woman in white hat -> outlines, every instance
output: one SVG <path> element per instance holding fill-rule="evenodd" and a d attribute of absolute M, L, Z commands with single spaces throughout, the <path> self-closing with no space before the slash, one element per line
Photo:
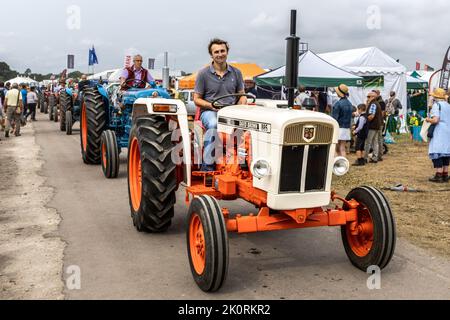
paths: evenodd
<path fill-rule="evenodd" d="M 435 175 L 428 181 L 440 183 L 449 181 L 448 171 L 450 160 L 450 105 L 447 101 L 448 97 L 444 89 L 439 88 L 434 90 L 434 92 L 430 95 L 434 98 L 434 102 L 430 116 L 424 120 L 435 125 L 433 136 L 430 141 L 429 148 L 429 156 L 432 161 L 436 171 Z"/>

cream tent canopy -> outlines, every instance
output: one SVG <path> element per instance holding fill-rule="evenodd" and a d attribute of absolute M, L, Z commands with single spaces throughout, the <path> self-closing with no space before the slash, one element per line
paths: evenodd
<path fill-rule="evenodd" d="M 375 47 L 369 47 L 349 50 L 325 53 L 318 55 L 323 59 L 355 75 L 362 77 L 367 77 L 382 76 L 384 80 L 384 87 L 378 87 L 384 99 L 388 98 L 391 91 L 395 91 L 398 98 L 403 106 L 402 113 L 406 117 L 407 107 L 407 72 L 406 68 L 381 50 Z M 350 98 L 355 105 L 364 102 L 367 93 L 376 88 L 372 87 L 364 88 L 351 88 L 350 93 Z"/>
<path fill-rule="evenodd" d="M 37 81 L 28 77 L 17 77 L 12 79 L 11 79 L 5 82 L 6 83 L 8 82 L 12 84 L 29 84 L 27 85 L 36 84 L 37 86 L 38 82 Z"/>

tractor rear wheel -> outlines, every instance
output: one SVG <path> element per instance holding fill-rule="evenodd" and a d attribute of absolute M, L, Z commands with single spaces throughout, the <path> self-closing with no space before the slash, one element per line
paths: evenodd
<path fill-rule="evenodd" d="M 73 120 L 72 115 L 72 111 L 68 110 L 65 114 L 65 119 L 66 123 L 65 126 L 67 136 L 72 134 Z"/>
<path fill-rule="evenodd" d="M 187 241 L 188 256 L 193 277 L 198 286 L 205 292 L 213 292 L 219 290 L 226 278 L 228 270 L 229 255 L 228 236 L 225 221 L 220 206 L 215 198 L 208 196 L 201 196 L 194 199 L 189 208 L 188 218 Z"/>
<path fill-rule="evenodd" d="M 167 230 L 171 224 L 171 221 L 174 215 L 174 205 L 176 201 L 175 193 L 177 186 L 176 167 L 171 158 L 171 154 L 175 146 L 171 140 L 171 132 L 164 117 L 158 117 L 147 116 L 138 118 L 133 126 L 130 134 L 128 158 L 128 183 L 129 199 L 133 223 L 138 231 L 159 232 L 163 232 Z"/>
<path fill-rule="evenodd" d="M 115 132 L 110 130 L 106 130 L 102 132 L 101 141 L 101 147 L 102 159 L 101 163 L 103 172 L 106 178 L 110 179 L 113 178 L 117 178 L 118 175 L 120 162 L 119 161 L 119 153 L 116 136 Z"/>
<path fill-rule="evenodd" d="M 60 130 L 62 131 L 66 131 L 66 112 L 72 110 L 72 98 L 64 89 L 60 94 L 60 112 L 61 110 L 60 119 Z"/>
<path fill-rule="evenodd" d="M 89 164 L 101 164 L 101 134 L 106 129 L 107 121 L 106 107 L 102 96 L 96 87 L 88 90 L 85 90 L 81 109 L 80 130 L 81 152 L 84 163 Z"/>
<path fill-rule="evenodd" d="M 378 266 L 381 270 L 388 265 L 394 253 L 396 241 L 396 227 L 394 217 L 387 199 L 378 189 L 371 187 L 365 186 L 353 189 L 346 197 L 347 200 L 354 199 L 359 203 L 358 210 L 357 224 L 353 227 L 351 222 L 341 228 L 341 234 L 344 247 L 347 255 L 352 264 L 356 267 L 366 272 L 369 266 Z"/>
<path fill-rule="evenodd" d="M 54 122 L 58 122 L 59 118 L 59 112 L 58 107 L 56 104 L 53 108 L 53 116 Z"/>
<path fill-rule="evenodd" d="M 40 93 L 38 97 L 39 101 L 39 108 L 41 113 L 44 113 L 45 109 L 45 101 L 44 94 L 42 93 Z"/>
<path fill-rule="evenodd" d="M 47 107 L 49 110 L 49 120 L 52 121 L 54 120 L 54 114 L 55 98 L 53 95 L 50 95 L 49 98 L 49 102 Z"/>

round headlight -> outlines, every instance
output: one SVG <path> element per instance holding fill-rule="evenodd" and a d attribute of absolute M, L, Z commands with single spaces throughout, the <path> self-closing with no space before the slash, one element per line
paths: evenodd
<path fill-rule="evenodd" d="M 333 173 L 337 176 L 342 176 L 348 173 L 350 166 L 348 159 L 347 159 L 344 157 L 338 157 L 336 158 L 335 159 L 333 169 Z"/>
<path fill-rule="evenodd" d="M 262 160 L 257 160 L 254 162 L 253 163 L 251 167 L 251 171 L 253 175 L 254 176 L 259 179 L 270 175 L 270 166 L 268 162 L 269 161 L 264 160 L 260 159 Z"/>

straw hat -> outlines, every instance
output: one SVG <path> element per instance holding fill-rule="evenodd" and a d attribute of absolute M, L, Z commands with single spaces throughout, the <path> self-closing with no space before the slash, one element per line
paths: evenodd
<path fill-rule="evenodd" d="M 339 86 L 335 88 L 335 90 L 339 97 L 341 97 L 341 98 L 347 95 L 348 95 L 349 90 L 348 87 L 344 84 L 340 84 Z"/>
<path fill-rule="evenodd" d="M 436 88 L 430 95 L 435 98 L 438 99 L 447 100 L 447 98 L 445 90 L 441 88 Z"/>

